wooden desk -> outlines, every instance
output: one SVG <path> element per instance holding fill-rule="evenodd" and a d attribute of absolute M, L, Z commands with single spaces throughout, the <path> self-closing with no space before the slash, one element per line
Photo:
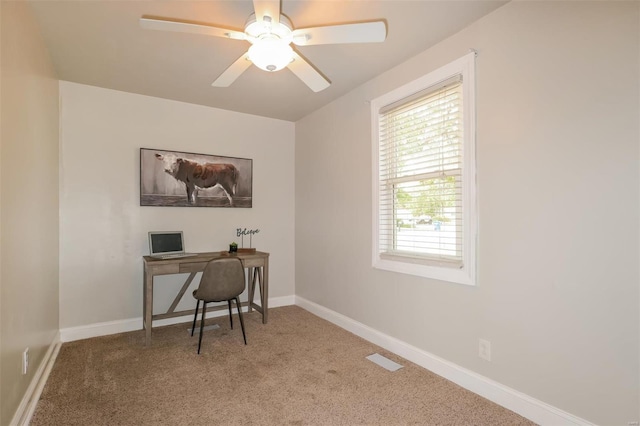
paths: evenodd
<path fill-rule="evenodd" d="M 240 306 L 247 306 L 250 313 L 254 308 L 262 314 L 263 324 L 267 324 L 268 316 L 268 281 L 269 253 L 263 252 L 232 254 L 224 252 L 210 252 L 208 253 L 198 253 L 197 256 L 168 259 L 158 259 L 148 256 L 144 256 L 143 313 L 143 327 L 146 333 L 145 338 L 145 345 L 149 345 L 151 340 L 152 321 L 162 319 L 194 314 L 194 309 L 175 312 L 175 309 L 197 273 L 202 272 L 209 261 L 216 258 L 233 256 L 240 259 L 244 267 L 248 269 L 247 280 L 248 290 L 248 302 L 242 302 Z M 153 277 L 159 275 L 180 274 L 189 273 L 188 277 L 167 312 L 153 315 Z M 260 305 L 254 304 L 255 284 L 259 283 L 260 297 Z M 209 307 L 207 311 L 227 309 L 227 304 Z"/>

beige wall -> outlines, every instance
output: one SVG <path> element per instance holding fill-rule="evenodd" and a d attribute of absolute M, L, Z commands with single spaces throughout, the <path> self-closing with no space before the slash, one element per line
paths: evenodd
<path fill-rule="evenodd" d="M 147 230 L 183 228 L 189 250 L 216 250 L 235 239 L 233 232 L 239 226 L 263 230 L 253 244 L 272 253 L 271 296 L 288 296 L 295 293 L 383 332 L 597 424 L 624 424 L 639 418 L 640 353 L 638 213 L 639 14 L 636 2 L 518 2 L 509 4 L 474 25 L 295 124 L 285 122 L 62 82 L 62 152 L 58 169 L 58 84 L 36 27 L 23 3 L 1 3 L 0 286 L 0 425 L 8 423 L 57 329 L 141 317 L 141 256 L 147 253 Z M 478 175 L 480 218 L 479 285 L 472 288 L 371 269 L 371 157 L 368 101 L 466 53 L 470 47 L 478 49 Z M 138 151 L 141 146 L 254 158 L 254 209 L 158 208 L 138 206 Z M 167 305 L 180 280 L 165 277 L 156 292 L 158 305 Z M 492 341 L 492 363 L 477 358 L 478 337 Z M 20 355 L 26 346 L 31 348 L 31 375 L 20 376 Z M 60 325 L 58 309 L 58 193 L 60 198 Z"/>
<path fill-rule="evenodd" d="M 271 253 L 270 272 L 270 297 L 275 298 L 294 295 L 294 123 L 65 82 L 61 82 L 61 178 L 60 329 L 142 317 L 142 256 L 148 254 L 147 232 L 162 230 L 183 230 L 187 251 L 214 251 L 228 249 L 229 242 L 238 241 L 235 228 L 261 229 L 253 239 L 254 247 Z M 140 162 L 139 148 L 152 148 L 253 159 L 253 208 L 140 207 L 139 202 Z M 154 310 L 167 309 L 186 276 L 157 277 L 154 292 Z M 187 309 L 196 306 L 188 291 L 180 308 Z"/>
<path fill-rule="evenodd" d="M 623 425 L 639 419 L 639 274 L 638 270 L 639 134 L 639 2 L 511 2 L 473 25 L 296 123 L 296 294 L 403 341 L 596 424 Z M 477 49 L 477 174 L 479 201 L 479 284 L 474 288 L 378 270 L 371 268 L 371 154 L 369 101 L 467 53 L 470 47 Z M 478 358 L 478 339 L 492 342 L 492 362 Z"/>
<path fill-rule="evenodd" d="M 26 3 L 1 1 L 1 96 L 0 195 L 1 199 L 0 216 L 0 323 L 0 424 L 8 425 L 48 348 L 56 337 L 59 328 L 58 279 L 58 83 L 48 54 Z M 30 366 L 28 375 L 21 375 L 21 351 L 30 347 Z"/>

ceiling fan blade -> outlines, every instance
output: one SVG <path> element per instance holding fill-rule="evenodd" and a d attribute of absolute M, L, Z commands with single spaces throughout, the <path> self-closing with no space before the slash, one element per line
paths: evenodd
<path fill-rule="evenodd" d="M 297 53 L 294 50 L 293 55 L 294 60 L 286 66 L 314 92 L 319 92 L 329 87 L 330 83 L 326 78 L 309 63 Z"/>
<path fill-rule="evenodd" d="M 239 58 L 222 73 L 212 84 L 212 86 L 217 87 L 227 87 L 231 85 L 252 63 L 249 59 L 248 52 Z"/>
<path fill-rule="evenodd" d="M 298 29 L 293 31 L 293 43 L 299 46 L 326 44 L 360 43 L 381 42 L 386 39 L 386 25 L 384 21 L 369 22 L 360 23 Z"/>
<path fill-rule="evenodd" d="M 188 22 L 160 18 L 142 17 L 140 20 L 140 26 L 145 29 L 180 32 L 197 34 L 243 40 L 247 39 L 245 33 L 233 30 Z"/>
<path fill-rule="evenodd" d="M 256 20 L 260 21 L 264 20 L 264 17 L 267 16 L 271 18 L 271 22 L 275 23 L 279 22 L 280 12 L 280 0 L 253 0 L 254 9 L 256 17 Z"/>

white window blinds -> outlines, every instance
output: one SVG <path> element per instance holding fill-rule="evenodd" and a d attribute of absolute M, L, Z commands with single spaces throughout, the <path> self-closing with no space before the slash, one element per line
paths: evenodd
<path fill-rule="evenodd" d="M 378 117 L 379 129 L 378 189 L 379 209 L 378 250 L 381 258 L 463 268 L 463 211 L 462 194 L 463 154 L 463 82 L 460 74 L 430 88 L 380 108 Z"/>

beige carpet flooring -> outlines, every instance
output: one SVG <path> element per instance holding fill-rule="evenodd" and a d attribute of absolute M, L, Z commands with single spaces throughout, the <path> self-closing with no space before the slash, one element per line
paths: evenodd
<path fill-rule="evenodd" d="M 32 419 L 32 425 L 349 425 L 532 425 L 529 421 L 424 369 L 378 347 L 296 306 L 270 309 L 269 324 L 263 325 L 257 312 L 245 315 L 248 345 L 244 346 L 238 318 L 234 313 L 234 329 L 230 331 L 228 317 L 218 317 L 207 322 L 220 324 L 220 329 L 205 331 L 201 355 L 196 355 L 197 335 L 192 338 L 187 331 L 191 324 L 182 324 L 153 329 L 152 345 L 144 347 L 144 332 L 137 331 L 67 343 L 63 344 Z M 364 358 L 376 352 L 404 366 L 399 371 L 391 372 Z"/>

